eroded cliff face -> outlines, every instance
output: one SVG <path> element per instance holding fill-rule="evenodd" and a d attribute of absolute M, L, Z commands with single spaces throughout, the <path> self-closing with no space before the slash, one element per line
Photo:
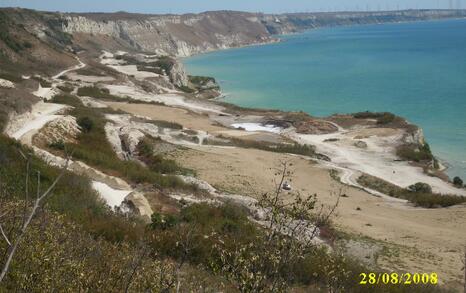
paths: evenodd
<path fill-rule="evenodd" d="M 267 29 L 254 14 L 235 12 L 212 12 L 195 15 L 180 15 L 156 16 L 121 13 L 117 14 L 85 14 L 81 15 L 69 14 L 63 15 L 63 31 L 70 34 L 82 33 L 96 35 L 104 35 L 123 40 L 132 47 L 138 50 L 160 54 L 182 57 L 208 51 L 271 41 L 272 39 Z"/>
<path fill-rule="evenodd" d="M 61 14 L 62 31 L 69 34 L 85 34 L 95 36 L 102 35 L 109 36 L 120 41 L 137 50 L 171 56 L 182 57 L 209 51 L 269 42 L 274 41 L 273 35 L 297 32 L 318 27 L 330 26 L 395 22 L 448 18 L 457 18 L 466 17 L 466 10 L 411 10 L 407 11 L 326 13 L 307 13 L 272 15 L 226 11 L 209 12 L 198 14 L 174 15 L 150 15 L 123 13 L 105 14 L 94 13 L 86 14 Z"/>
<path fill-rule="evenodd" d="M 175 86 L 179 87 L 183 87 L 188 85 L 188 77 L 184 67 L 182 63 L 178 61 L 175 62 L 177 63 L 175 63 L 170 71 L 169 76 L 170 80 Z"/>
<path fill-rule="evenodd" d="M 405 10 L 403 11 L 391 11 L 369 12 L 347 12 L 325 13 L 301 13 L 274 15 L 261 15 L 261 22 L 266 26 L 268 31 L 272 34 L 284 34 L 300 32 L 306 30 L 315 28 L 332 26 L 355 25 L 370 24 L 389 23 L 404 22 L 450 18 L 462 18 L 466 17 L 466 10 Z"/>

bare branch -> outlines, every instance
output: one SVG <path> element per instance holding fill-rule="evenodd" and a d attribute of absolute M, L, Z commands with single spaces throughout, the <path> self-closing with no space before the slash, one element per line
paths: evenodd
<path fill-rule="evenodd" d="M 133 263 L 133 267 L 132 268 L 131 273 L 126 283 L 125 289 L 125 293 L 129 292 L 130 287 L 136 273 L 139 268 L 142 264 L 143 259 L 146 257 L 147 253 L 147 248 L 143 246 L 141 249 L 141 253 L 140 254 Z"/>
<path fill-rule="evenodd" d="M 466 293 L 466 247 L 465 245 L 464 250 L 463 266 L 464 274 L 464 293 Z"/>
<path fill-rule="evenodd" d="M 70 160 L 70 156 L 67 156 L 65 165 L 61 170 L 60 174 L 58 176 L 51 185 L 42 195 L 38 196 L 31 211 L 24 222 L 20 231 L 17 237 L 14 242 L 9 248 L 6 255 L 7 255 L 6 261 L 4 265 L 0 274 L 0 283 L 2 282 L 6 275 L 8 271 L 14 255 L 19 245 L 26 233 L 27 229 L 38 210 L 42 202 L 51 192 L 55 187 L 59 181 L 65 174 L 69 164 Z"/>
<path fill-rule="evenodd" d="M 36 199 L 40 197 L 40 186 L 41 182 L 40 177 L 40 171 L 37 171 L 37 192 Z"/>
<path fill-rule="evenodd" d="M 25 197 L 23 215 L 23 225 L 26 220 L 27 216 L 28 205 L 29 195 L 29 181 L 30 163 L 30 157 L 29 155 L 26 159 L 27 163 L 26 164 L 26 169 L 25 188 Z"/>
<path fill-rule="evenodd" d="M 11 246 L 11 243 L 8 238 L 3 229 L 2 225 L 0 223 L 0 231 L 6 242 L 7 242 L 8 246 Z"/>

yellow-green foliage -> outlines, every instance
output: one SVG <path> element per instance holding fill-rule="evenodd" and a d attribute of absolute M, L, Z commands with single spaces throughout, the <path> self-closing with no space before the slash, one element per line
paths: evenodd
<path fill-rule="evenodd" d="M 68 222 L 64 216 L 44 210 L 40 216 L 36 217 L 21 244 L 6 278 L 0 285 L 0 291 L 11 292 L 110 292 L 140 292 L 150 291 L 157 292 L 171 288 L 174 284 L 174 268 L 172 264 L 151 258 L 148 249 L 143 247 L 132 246 L 126 242 L 112 243 L 100 239 L 96 240 L 77 226 Z M 22 210 L 23 205 L 21 201 L 8 204 L 9 210 Z M 15 222 L 11 217 L 12 221 L 2 223 L 4 228 L 8 231 L 14 226 Z M 0 251 L 5 251 L 6 245 L 5 241 L 0 241 Z"/>

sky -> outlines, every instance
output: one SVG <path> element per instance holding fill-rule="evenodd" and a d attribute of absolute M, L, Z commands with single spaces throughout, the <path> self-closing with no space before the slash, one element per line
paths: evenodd
<path fill-rule="evenodd" d="M 162 14 L 169 13 L 195 13 L 214 10 L 232 10 L 271 13 L 296 12 L 344 11 L 387 10 L 425 8 L 454 8 L 466 8 L 466 0 L 285 0 L 175 0 L 76 0 L 72 1 L 66 0 L 0 0 L 0 7 L 18 7 L 29 8 L 38 10 L 72 12 L 106 12 L 125 11 L 129 12 Z"/>

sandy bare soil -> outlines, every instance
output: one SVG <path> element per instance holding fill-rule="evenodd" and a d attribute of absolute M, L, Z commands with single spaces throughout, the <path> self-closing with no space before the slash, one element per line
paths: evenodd
<path fill-rule="evenodd" d="M 466 196 L 466 191 L 455 187 L 439 178 L 430 176 L 424 173 L 422 168 L 414 166 L 405 161 L 400 161 L 395 153 L 396 146 L 399 145 L 404 131 L 386 128 L 378 128 L 376 129 L 340 130 L 336 133 L 317 135 L 303 135 L 290 132 L 289 137 L 300 143 L 315 145 L 318 152 L 326 155 L 332 159 L 332 163 L 340 167 L 345 168 L 353 172 L 362 172 L 385 180 L 391 183 L 399 186 L 405 188 L 418 182 L 428 183 L 434 191 L 443 194 L 450 194 Z M 356 146 L 356 142 L 362 142 L 366 146 L 361 148 Z M 327 141 L 332 139 L 337 139 L 337 141 Z"/>
<path fill-rule="evenodd" d="M 413 208 L 404 204 L 388 202 L 358 189 L 344 186 L 332 179 L 328 171 L 309 161 L 295 156 L 253 150 L 197 147 L 196 150 L 178 152 L 175 157 L 178 162 L 197 171 L 200 178 L 223 190 L 234 193 L 255 196 L 273 189 L 274 169 L 284 160 L 292 163 L 294 172 L 292 183 L 293 189 L 304 195 L 317 194 L 320 203 L 330 206 L 335 203 L 337 193 L 341 188 L 347 197 L 341 198 L 334 221 L 341 230 L 364 242 L 367 241 L 379 247 L 383 251 L 378 263 L 389 269 L 405 272 L 438 272 L 444 282 L 453 282 L 461 280 L 461 252 L 466 240 L 466 231 L 463 226 L 466 221 L 466 205 L 445 209 L 433 209 L 435 210 Z"/>
<path fill-rule="evenodd" d="M 147 117 L 151 119 L 162 120 L 179 123 L 186 128 L 206 131 L 211 134 L 222 135 L 229 137 L 239 137 L 243 139 L 256 140 L 275 142 L 285 141 L 286 139 L 277 134 L 265 132 L 253 132 L 231 129 L 224 127 L 214 122 L 206 115 L 198 114 L 184 109 L 165 106 L 153 105 L 119 102 L 103 102 L 107 105 L 114 109 L 122 110 L 131 114 Z"/>
<path fill-rule="evenodd" d="M 139 104 L 133 103 L 131 104 L 119 102 L 104 102 L 109 106 L 115 109 L 119 109 L 132 114 L 143 116 L 153 119 L 162 120 L 179 123 L 180 124 L 187 128 L 203 130 L 211 132 L 226 130 L 224 127 L 213 125 L 207 116 L 202 115 L 190 112 L 184 109 L 155 105 Z"/>

